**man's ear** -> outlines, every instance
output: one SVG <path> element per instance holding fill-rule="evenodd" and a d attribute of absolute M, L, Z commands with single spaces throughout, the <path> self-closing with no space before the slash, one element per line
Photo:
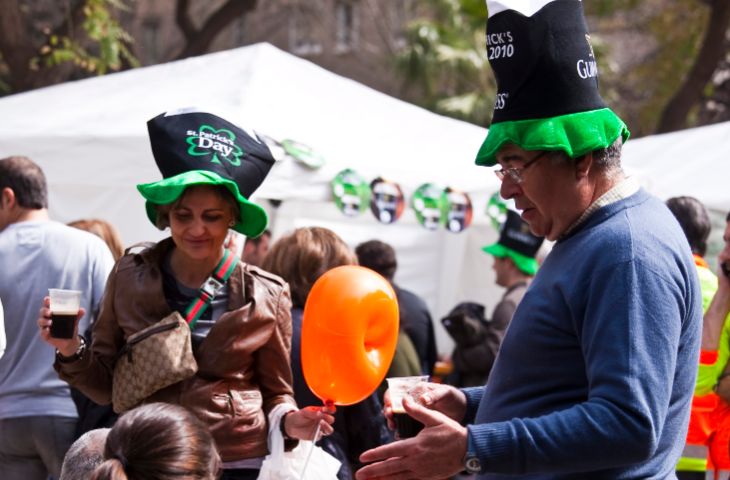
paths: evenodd
<path fill-rule="evenodd" d="M 588 175 L 592 169 L 593 163 L 593 156 L 592 152 L 589 152 L 580 157 L 575 159 L 575 169 L 576 179 L 582 179 L 588 176 Z"/>
<path fill-rule="evenodd" d="M 0 209 L 10 209 L 15 205 L 16 201 L 15 195 L 13 190 L 8 187 L 4 187 L 0 193 Z"/>

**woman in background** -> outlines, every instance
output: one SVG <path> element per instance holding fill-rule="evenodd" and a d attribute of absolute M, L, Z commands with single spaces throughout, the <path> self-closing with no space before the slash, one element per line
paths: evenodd
<path fill-rule="evenodd" d="M 66 225 L 76 228 L 87 231 L 94 234 L 104 240 L 112 253 L 115 262 L 123 255 L 124 251 L 123 244 L 117 229 L 110 223 L 104 220 L 98 219 L 81 219 L 69 223 Z"/>
<path fill-rule="evenodd" d="M 357 264 L 355 255 L 339 236 L 327 228 L 310 227 L 297 229 L 274 243 L 264 259 L 262 266 L 265 270 L 277 274 L 290 284 L 292 303 L 291 313 L 293 325 L 291 360 L 294 382 L 294 397 L 299 406 L 321 406 L 322 402 L 311 392 L 304 380 L 301 363 L 301 336 L 303 309 L 311 288 L 317 279 L 328 270 L 340 266 Z M 359 456 L 364 451 L 392 440 L 387 428 L 380 403 L 374 393 L 363 401 L 351 406 L 338 407 L 335 414 L 334 433 L 321 441 L 320 445 L 343 463 L 337 476 L 341 480 L 354 479 L 354 472 L 360 467 Z"/>

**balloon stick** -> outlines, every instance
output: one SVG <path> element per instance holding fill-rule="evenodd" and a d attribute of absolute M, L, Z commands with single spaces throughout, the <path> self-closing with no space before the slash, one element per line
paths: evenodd
<path fill-rule="evenodd" d="M 317 424 L 311 443 L 310 447 L 300 474 L 300 480 L 304 480 L 306 470 L 312 455 L 316 443 L 319 439 L 319 435 L 321 430 L 321 419 Z M 333 412 L 334 407 L 334 403 L 329 400 L 325 402 L 323 409 L 327 414 Z"/>

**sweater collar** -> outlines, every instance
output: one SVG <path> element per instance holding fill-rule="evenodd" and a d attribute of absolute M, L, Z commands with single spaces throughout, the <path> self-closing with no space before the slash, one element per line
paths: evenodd
<path fill-rule="evenodd" d="M 581 215 L 559 238 L 562 239 L 570 235 L 576 228 L 582 224 L 594 213 L 598 210 L 603 207 L 627 198 L 636 193 L 639 189 L 639 183 L 635 178 L 630 177 L 621 181 L 594 201 Z"/>

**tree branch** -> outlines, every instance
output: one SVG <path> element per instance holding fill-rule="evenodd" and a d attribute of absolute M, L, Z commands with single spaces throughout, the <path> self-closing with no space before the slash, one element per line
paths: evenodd
<path fill-rule="evenodd" d="M 702 97 L 702 93 L 705 87 L 710 80 L 718 64 L 725 54 L 725 38 L 730 22 L 730 2 L 726 0 L 714 0 L 712 3 L 708 27 L 702 45 L 693 65 L 683 83 L 667 104 L 662 113 L 657 129 L 657 133 L 664 133 L 684 128 L 690 110 Z"/>
<path fill-rule="evenodd" d="M 195 28 L 188 14 L 189 0 L 177 0 L 175 20 L 178 26 L 188 42 L 193 38 L 196 33 Z"/>
<path fill-rule="evenodd" d="M 212 14 L 201 28 L 186 35 L 187 42 L 183 49 L 175 58 L 180 59 L 202 54 L 208 51 L 210 45 L 219 33 L 236 19 L 254 10 L 257 5 L 257 0 L 228 0 L 225 4 Z M 188 0 L 178 0 L 178 15 L 181 5 L 187 6 Z"/>

